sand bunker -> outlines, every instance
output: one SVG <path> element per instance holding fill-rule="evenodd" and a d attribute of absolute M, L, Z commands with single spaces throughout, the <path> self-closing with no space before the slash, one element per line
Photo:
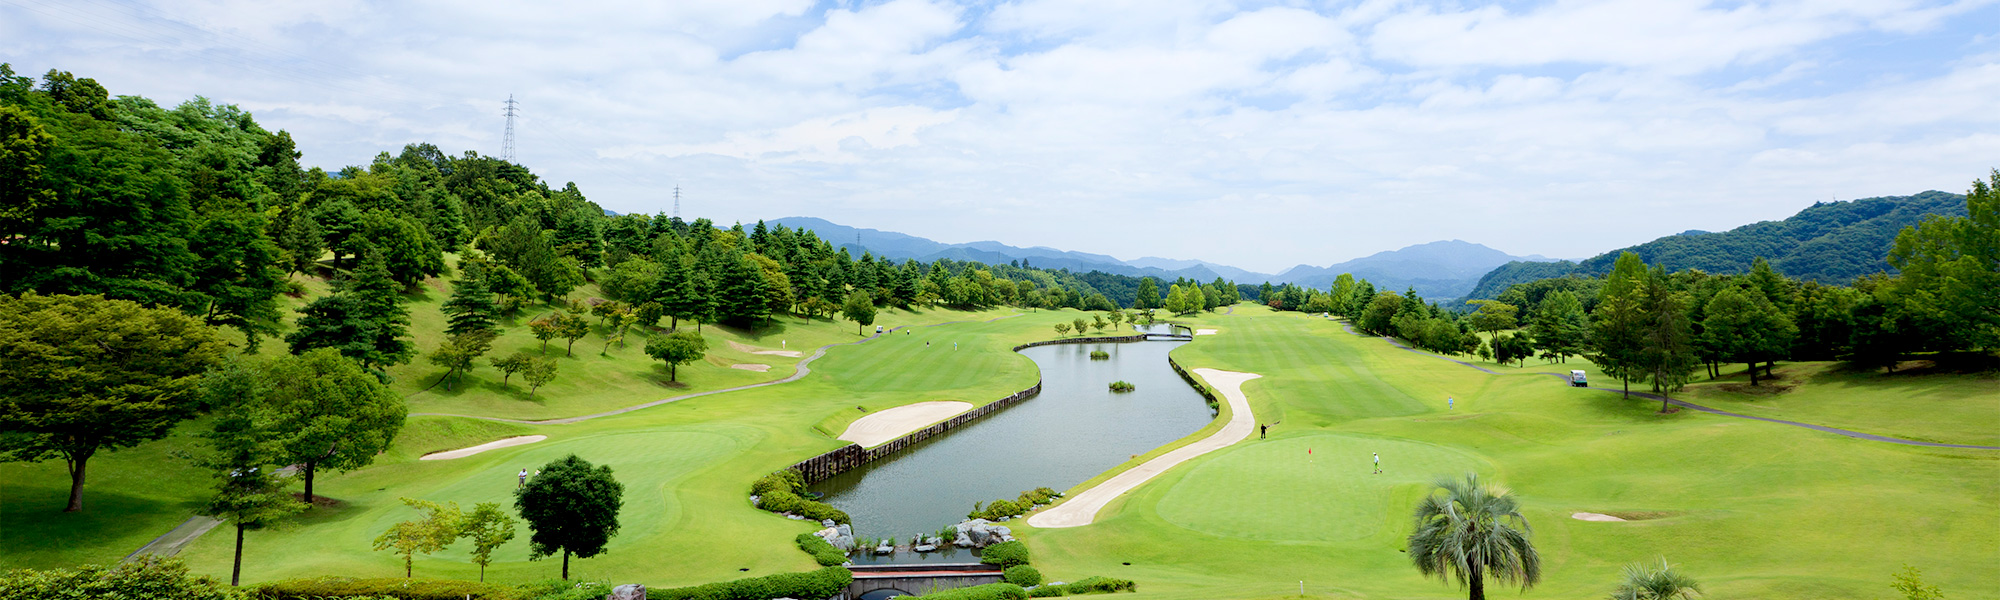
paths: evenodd
<path fill-rule="evenodd" d="M 1200 329 L 1195 332 L 1195 335 L 1216 335 L 1219 331 L 1215 329 Z"/>
<path fill-rule="evenodd" d="M 732 340 L 727 342 L 731 348 L 738 351 L 761 355 L 771 355 L 798 358 L 803 356 L 802 352 L 798 351 L 761 349 L 757 347 L 744 344 Z"/>
<path fill-rule="evenodd" d="M 545 440 L 548 436 L 542 435 L 529 435 L 512 437 L 471 447 L 461 449 L 437 452 L 422 456 L 419 460 L 446 460 L 466 457 L 490 450 L 528 444 Z"/>
<path fill-rule="evenodd" d="M 1585 521 L 1602 522 L 1625 522 L 1628 520 L 1618 517 L 1604 514 L 1587 512 L 1578 512 L 1571 514 L 1572 518 Z"/>
<path fill-rule="evenodd" d="M 973 408 L 973 404 L 957 401 L 927 401 L 884 410 L 863 417 L 852 423 L 838 439 L 853 442 L 865 447 L 879 445 Z"/>
<path fill-rule="evenodd" d="M 1178 464 L 1245 439 L 1255 429 L 1255 418 L 1240 386 L 1245 382 L 1262 376 L 1257 374 L 1201 368 L 1193 370 L 1225 397 L 1232 411 L 1231 419 L 1219 431 L 1207 437 L 1163 454 L 1075 495 L 1053 508 L 1041 511 L 1028 519 L 1028 525 L 1040 528 L 1058 528 L 1088 525 L 1102 508 L 1112 500 L 1146 482 Z"/>
<path fill-rule="evenodd" d="M 730 368 L 758 372 L 766 372 L 770 370 L 771 366 L 766 364 L 744 363 L 730 365 Z"/>

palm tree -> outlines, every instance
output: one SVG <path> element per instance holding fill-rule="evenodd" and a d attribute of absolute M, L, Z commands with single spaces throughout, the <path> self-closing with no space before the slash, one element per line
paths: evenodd
<path fill-rule="evenodd" d="M 1637 563 L 1627 566 L 1624 571 L 1624 580 L 1611 595 L 1612 600 L 1690 600 L 1701 595 L 1698 583 L 1686 574 L 1675 569 L 1662 558 L 1659 569 L 1655 570 Z"/>
<path fill-rule="evenodd" d="M 1476 474 L 1468 473 L 1463 480 L 1441 478 L 1436 483 L 1437 488 L 1420 502 L 1414 514 L 1415 529 L 1408 539 L 1408 555 L 1423 575 L 1446 580 L 1453 576 L 1463 586 L 1469 586 L 1469 600 L 1484 600 L 1485 580 L 1489 577 L 1504 583 L 1519 583 L 1524 591 L 1536 584 L 1541 576 L 1539 556 L 1529 539 L 1531 530 L 1519 510 L 1517 499 L 1503 488 L 1482 484 Z"/>

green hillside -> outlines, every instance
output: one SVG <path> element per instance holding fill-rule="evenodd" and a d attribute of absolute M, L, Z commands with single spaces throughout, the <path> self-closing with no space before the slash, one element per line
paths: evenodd
<path fill-rule="evenodd" d="M 1663 265 L 1671 271 L 1694 269 L 1717 274 L 1746 272 L 1755 258 L 1765 257 L 1777 271 L 1789 277 L 1840 285 L 1866 274 L 1893 270 L 1884 259 L 1898 231 L 1932 214 L 1954 217 L 1967 215 L 1964 195 L 1928 190 L 1917 195 L 1818 203 L 1784 220 L 1759 222 L 1716 233 L 1690 232 L 1660 238 L 1638 245 L 1612 250 L 1577 263 L 1511 262 L 1485 274 L 1466 299 L 1492 299 L 1513 284 L 1579 273 L 1598 277 L 1608 272 L 1619 254 L 1629 251 L 1638 254 L 1646 263 Z"/>

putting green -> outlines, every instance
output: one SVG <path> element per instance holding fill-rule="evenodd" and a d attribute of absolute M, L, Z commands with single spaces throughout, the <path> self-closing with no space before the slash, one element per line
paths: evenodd
<path fill-rule="evenodd" d="M 1198 465 L 1168 491 L 1156 507 L 1161 517 L 1174 524 L 1218 536 L 1264 540 L 1320 541 L 1357 539 L 1373 536 L 1386 526 L 1383 514 L 1400 515 L 1404 508 L 1391 505 L 1392 500 L 1420 492 L 1440 474 L 1484 470 L 1480 460 L 1461 451 L 1415 441 L 1349 435 L 1315 433 L 1276 440 L 1247 442 L 1240 448 Z M 1372 451 L 1383 454 L 1383 474 L 1372 474 Z"/>

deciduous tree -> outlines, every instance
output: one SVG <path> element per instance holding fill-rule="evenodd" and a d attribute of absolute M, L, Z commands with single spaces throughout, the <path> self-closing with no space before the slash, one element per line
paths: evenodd
<path fill-rule="evenodd" d="M 72 482 L 66 511 L 81 511 L 88 461 L 100 451 L 121 449 L 165 437 L 177 423 L 194 415 L 197 405 L 196 386 L 202 373 L 217 362 L 225 346 L 212 329 L 176 310 L 145 308 L 134 302 L 94 296 L 45 296 L 30 292 L 17 296 L 0 295 L 0 432 L 0 451 L 7 460 L 38 461 L 54 457 L 64 459 Z"/>
<path fill-rule="evenodd" d="M 354 362 L 327 348 L 275 360 L 269 367 L 272 390 L 268 404 L 274 419 L 273 429 L 283 434 L 276 440 L 285 464 L 297 464 L 304 484 L 304 501 L 309 504 L 314 500 L 313 485 L 318 470 L 348 471 L 371 464 L 377 454 L 387 449 L 404 424 L 407 410 L 401 398 Z"/>
<path fill-rule="evenodd" d="M 667 364 L 670 370 L 670 381 L 677 381 L 677 365 L 693 362 L 702 358 L 707 348 L 705 340 L 698 332 L 686 331 L 679 331 L 664 335 L 656 335 L 648 341 L 645 350 L 648 355 Z"/>
<path fill-rule="evenodd" d="M 562 578 L 568 580 L 570 555 L 588 559 L 601 553 L 609 539 L 619 531 L 618 514 L 622 506 L 623 486 L 615 479 L 610 466 L 596 466 L 574 455 L 546 464 L 526 485 L 517 489 L 515 506 L 530 528 L 531 558 L 540 558 L 560 552 L 563 557 Z"/>

